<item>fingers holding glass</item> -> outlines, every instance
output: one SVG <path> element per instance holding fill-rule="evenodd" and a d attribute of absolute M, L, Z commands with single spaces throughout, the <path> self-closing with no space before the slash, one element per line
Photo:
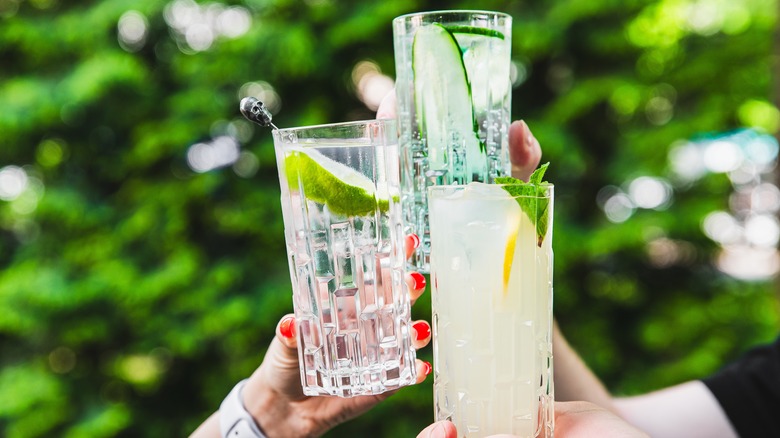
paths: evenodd
<path fill-rule="evenodd" d="M 418 359 L 416 359 L 416 369 L 417 375 L 416 384 L 422 383 L 432 371 L 432 366 L 429 362 Z"/>
<path fill-rule="evenodd" d="M 529 177 L 539 164 L 542 153 L 539 142 L 535 138 L 527 124 L 523 121 L 515 121 L 510 125 L 509 136 L 509 152 L 513 177 L 527 181 Z"/>
<path fill-rule="evenodd" d="M 293 349 L 297 347 L 297 329 L 294 314 L 288 314 L 281 318 L 276 328 L 276 337 L 286 346 Z"/>

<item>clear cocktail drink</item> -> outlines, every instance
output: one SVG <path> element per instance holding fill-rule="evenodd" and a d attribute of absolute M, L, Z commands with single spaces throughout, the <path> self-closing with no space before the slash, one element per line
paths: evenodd
<path fill-rule="evenodd" d="M 304 393 L 308 395 L 336 395 L 344 397 L 380 393 L 413 383 L 416 379 L 414 350 L 410 338 L 410 303 L 403 278 L 404 270 L 403 234 L 399 201 L 398 149 L 395 122 L 391 120 L 368 121 L 275 130 L 274 139 L 282 193 L 281 198 L 297 328 L 298 349 Z"/>
<path fill-rule="evenodd" d="M 404 15 L 393 20 L 396 73 L 396 90 L 400 133 L 404 219 L 408 231 L 420 235 L 422 243 L 410 262 L 418 270 L 427 271 L 429 248 L 426 190 L 428 186 L 446 184 L 465 184 L 471 182 L 492 182 L 496 177 L 508 175 L 510 168 L 508 156 L 508 132 L 510 121 L 511 87 L 510 77 L 511 17 L 503 13 L 476 11 L 439 11 Z"/>
<path fill-rule="evenodd" d="M 553 437 L 553 395 L 551 330 L 552 312 L 552 215 L 553 187 L 548 184 L 537 186 L 532 194 L 510 194 L 502 186 L 473 183 L 465 186 L 442 186 L 429 188 L 430 211 L 434 368 L 434 399 L 436 420 L 449 419 L 456 424 L 460 437 L 483 437 L 493 434 L 510 434 L 522 437 Z"/>

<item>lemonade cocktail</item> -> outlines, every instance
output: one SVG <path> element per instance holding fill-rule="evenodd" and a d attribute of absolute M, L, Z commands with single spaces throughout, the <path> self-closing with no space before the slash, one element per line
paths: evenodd
<path fill-rule="evenodd" d="M 413 383 L 416 379 L 415 355 L 410 336 L 410 303 L 403 278 L 404 270 L 403 234 L 399 201 L 398 151 L 395 122 L 391 120 L 368 121 L 275 130 L 274 140 L 280 179 L 282 207 L 296 321 L 299 359 L 304 393 L 308 395 L 335 395 L 345 397 L 380 393 Z"/>
<path fill-rule="evenodd" d="M 434 399 L 436 420 L 448 419 L 454 422 L 461 437 L 482 437 L 494 434 L 510 434 L 520 437 L 553 437 L 553 390 L 551 333 L 552 311 L 552 254 L 551 238 L 553 187 L 544 183 L 529 191 L 507 190 L 506 186 L 472 183 L 464 186 L 442 186 L 429 188 L 430 210 L 434 369 Z"/>

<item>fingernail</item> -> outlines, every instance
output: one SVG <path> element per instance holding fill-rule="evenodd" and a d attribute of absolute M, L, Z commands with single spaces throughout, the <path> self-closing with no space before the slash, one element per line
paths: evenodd
<path fill-rule="evenodd" d="M 432 365 L 427 361 L 423 361 L 424 367 L 425 367 L 424 370 L 425 375 L 427 376 L 431 373 L 432 369 Z"/>
<path fill-rule="evenodd" d="M 413 248 L 416 249 L 419 247 L 420 243 L 420 237 L 415 234 L 411 234 L 406 237 L 407 241 L 407 245 L 409 245 Z"/>
<path fill-rule="evenodd" d="M 414 281 L 414 290 L 418 290 L 423 289 L 426 287 L 426 280 L 424 276 L 418 272 L 411 272 L 410 275 Z"/>
<path fill-rule="evenodd" d="M 440 423 L 435 425 L 433 429 L 431 429 L 428 435 L 428 438 L 446 438 L 446 430 L 443 424 Z"/>
<path fill-rule="evenodd" d="M 430 325 L 424 321 L 420 321 L 412 325 L 416 332 L 416 340 L 422 341 L 428 338 L 431 334 L 430 329 Z"/>
<path fill-rule="evenodd" d="M 523 123 L 525 130 L 526 135 L 525 136 L 525 145 L 528 149 L 529 148 L 531 147 L 535 139 L 530 129 L 527 124 L 523 121 L 522 123 Z"/>
<path fill-rule="evenodd" d="M 295 330 L 294 317 L 285 317 L 280 324 L 280 334 L 285 338 L 292 339 L 295 335 Z"/>

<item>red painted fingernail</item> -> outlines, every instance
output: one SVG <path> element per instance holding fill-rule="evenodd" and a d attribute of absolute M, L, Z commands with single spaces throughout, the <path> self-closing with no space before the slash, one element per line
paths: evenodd
<path fill-rule="evenodd" d="M 418 290 L 423 289 L 426 287 L 426 280 L 424 276 L 418 272 L 411 272 L 410 274 L 412 278 L 414 281 L 414 290 Z"/>
<path fill-rule="evenodd" d="M 281 321 L 280 326 L 280 334 L 284 337 L 290 339 L 295 336 L 295 324 L 294 317 L 286 317 Z"/>
<path fill-rule="evenodd" d="M 429 362 L 425 361 L 423 361 L 424 367 L 425 367 L 424 371 L 426 376 L 430 374 L 432 370 L 432 366 Z"/>
<path fill-rule="evenodd" d="M 406 237 L 407 243 L 408 246 L 409 244 L 412 248 L 417 249 L 420 245 L 420 238 L 415 234 L 410 234 Z"/>
<path fill-rule="evenodd" d="M 416 340 L 422 341 L 428 338 L 431 334 L 430 329 L 430 325 L 424 321 L 420 321 L 412 325 L 416 332 Z"/>

